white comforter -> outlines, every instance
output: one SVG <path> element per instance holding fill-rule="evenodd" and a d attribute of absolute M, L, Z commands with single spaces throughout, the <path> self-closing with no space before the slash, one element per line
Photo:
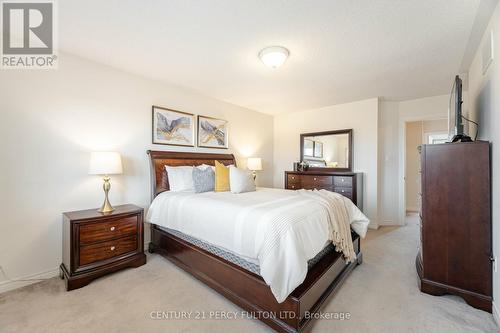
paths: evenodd
<path fill-rule="evenodd" d="M 331 233 L 336 221 L 331 221 L 332 217 L 317 191 L 304 192 L 265 188 L 259 188 L 254 192 L 235 194 L 228 192 L 209 192 L 198 194 L 190 192 L 164 192 L 156 197 L 149 209 L 146 221 L 167 228 L 174 229 L 232 252 L 248 260 L 259 264 L 261 276 L 270 287 L 278 302 L 283 302 L 292 291 L 304 281 L 308 268 L 308 260 L 314 257 L 330 242 Z M 348 199 L 343 196 L 352 229 L 362 237 L 366 234 L 369 219 Z M 313 193 L 318 193 L 318 199 Z"/>

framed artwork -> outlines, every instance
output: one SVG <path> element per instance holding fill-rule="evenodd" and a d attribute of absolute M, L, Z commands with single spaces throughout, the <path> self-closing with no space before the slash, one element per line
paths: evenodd
<path fill-rule="evenodd" d="M 323 143 L 318 141 L 314 141 L 314 157 L 319 158 L 323 158 Z"/>
<path fill-rule="evenodd" d="M 314 140 L 304 139 L 304 156 L 314 157 Z"/>
<path fill-rule="evenodd" d="M 228 122 L 224 120 L 198 115 L 198 147 L 213 148 L 217 148 L 228 149 L 228 130 L 227 126 Z"/>
<path fill-rule="evenodd" d="M 187 146 L 194 147 L 195 139 L 195 116 L 192 114 L 160 107 L 156 106 L 152 106 L 153 139 L 153 144 L 160 144 L 180 146 Z"/>

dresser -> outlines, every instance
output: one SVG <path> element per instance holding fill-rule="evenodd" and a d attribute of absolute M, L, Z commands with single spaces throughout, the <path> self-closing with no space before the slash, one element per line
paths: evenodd
<path fill-rule="evenodd" d="M 99 277 L 126 267 L 137 267 L 146 263 L 146 257 L 143 250 L 143 218 L 144 212 L 142 208 L 132 205 L 115 206 L 115 211 L 108 213 L 101 213 L 94 209 L 63 213 L 63 250 L 62 257 L 63 261 L 60 267 L 60 276 L 66 280 L 66 290 L 76 289 L 84 286 Z"/>
<path fill-rule="evenodd" d="M 490 146 L 487 141 L 425 145 L 421 146 L 421 178 L 420 247 L 416 260 L 416 265 L 420 290 L 425 293 L 435 295 L 452 294 L 460 296 L 471 306 L 490 312 L 492 307 L 492 281 L 491 206 L 490 155 Z"/>
<path fill-rule="evenodd" d="M 362 194 L 363 182 L 362 173 L 334 172 L 318 171 L 307 171 L 303 172 L 293 171 L 285 171 L 285 188 L 290 190 L 305 189 L 323 189 L 341 194 L 350 199 L 362 210 L 363 201 Z"/>

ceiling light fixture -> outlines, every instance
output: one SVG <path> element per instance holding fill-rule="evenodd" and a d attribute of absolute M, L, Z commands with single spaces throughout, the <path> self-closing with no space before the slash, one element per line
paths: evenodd
<path fill-rule="evenodd" d="M 284 64 L 288 57 L 290 53 L 285 47 L 279 46 L 272 46 L 262 49 L 259 53 L 259 57 L 264 64 L 270 68 L 275 69 L 279 67 Z"/>

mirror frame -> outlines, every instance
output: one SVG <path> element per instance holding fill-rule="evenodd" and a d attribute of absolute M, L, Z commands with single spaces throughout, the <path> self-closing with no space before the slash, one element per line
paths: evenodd
<path fill-rule="evenodd" d="M 353 168 L 353 129 L 344 129 L 342 130 L 326 131 L 320 132 L 306 133 L 300 134 L 300 160 L 303 161 L 305 156 L 303 155 L 304 149 L 304 138 L 312 136 L 332 135 L 341 134 L 348 134 L 349 144 L 349 154 L 348 158 L 349 168 L 341 168 L 319 167 L 309 167 L 308 170 L 318 172 L 352 172 Z"/>

